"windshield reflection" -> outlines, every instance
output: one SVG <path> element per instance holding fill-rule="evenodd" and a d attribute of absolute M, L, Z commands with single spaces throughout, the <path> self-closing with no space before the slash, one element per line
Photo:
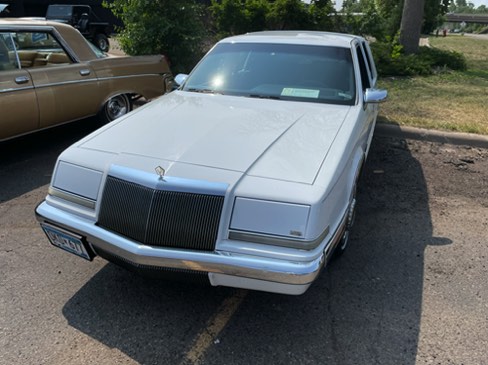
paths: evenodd
<path fill-rule="evenodd" d="M 261 98 L 354 105 L 356 96 L 355 83 L 351 53 L 349 48 L 288 44 L 248 43 L 220 43 L 203 59 L 188 78 L 183 87 L 183 91 L 232 95 Z"/>

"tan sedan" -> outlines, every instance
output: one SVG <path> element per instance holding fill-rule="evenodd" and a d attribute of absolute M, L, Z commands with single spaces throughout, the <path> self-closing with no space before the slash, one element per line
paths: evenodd
<path fill-rule="evenodd" d="M 0 19 L 0 141 L 75 120 L 98 114 L 103 122 L 109 122 L 129 112 L 132 108 L 133 101 L 140 97 L 150 100 L 171 90 L 173 78 L 164 56 L 111 57 L 103 53 L 87 42 L 77 30 L 70 26 L 59 23 L 34 20 L 14 19 Z"/>

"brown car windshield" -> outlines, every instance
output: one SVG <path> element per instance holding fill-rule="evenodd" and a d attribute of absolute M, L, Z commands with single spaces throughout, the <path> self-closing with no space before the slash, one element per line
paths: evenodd
<path fill-rule="evenodd" d="M 214 93 L 272 99 L 301 101 L 351 105 L 355 104 L 356 94 L 353 63 L 350 49 L 337 47 L 287 44 L 245 43 L 221 43 L 212 49 L 196 67 L 186 81 L 182 89 L 191 92 Z"/>

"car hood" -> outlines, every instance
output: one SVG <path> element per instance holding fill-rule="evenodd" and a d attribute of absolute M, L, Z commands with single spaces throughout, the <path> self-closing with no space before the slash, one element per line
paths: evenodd
<path fill-rule="evenodd" d="M 174 163 L 195 166 L 195 171 L 202 171 L 196 166 L 225 170 L 258 177 L 312 184 L 350 108 L 346 106 L 258 99 L 231 96 L 203 94 L 175 91 L 114 122 L 89 136 L 79 144 L 79 148 L 102 151 L 117 155 L 117 164 L 123 164 L 124 156 L 130 156 L 131 160 L 149 158 L 159 160 L 169 176 Z"/>

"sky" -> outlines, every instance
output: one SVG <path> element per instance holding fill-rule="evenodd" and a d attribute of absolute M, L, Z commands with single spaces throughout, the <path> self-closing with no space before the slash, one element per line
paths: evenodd
<path fill-rule="evenodd" d="M 469 3 L 470 2 L 474 4 L 476 8 L 477 7 L 481 5 L 484 5 L 488 7 L 488 0 L 468 0 L 467 2 Z"/>
<path fill-rule="evenodd" d="M 468 4 L 470 2 L 472 3 L 477 7 L 481 5 L 484 5 L 488 7 L 488 0 L 467 0 Z M 339 10 L 341 9 L 343 0 L 335 0 L 336 5 L 335 6 L 336 9 Z"/>

